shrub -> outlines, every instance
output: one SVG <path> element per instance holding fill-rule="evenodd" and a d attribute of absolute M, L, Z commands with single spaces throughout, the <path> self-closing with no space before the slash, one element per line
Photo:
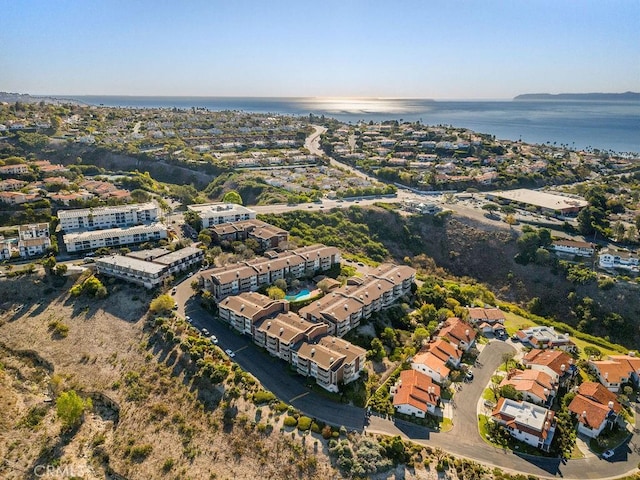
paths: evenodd
<path fill-rule="evenodd" d="M 329 425 L 325 425 L 322 429 L 321 434 L 324 439 L 330 439 L 332 436 L 332 430 L 330 426 Z"/>
<path fill-rule="evenodd" d="M 272 402 L 276 399 L 275 395 L 271 392 L 269 391 L 261 390 L 253 394 L 253 400 L 254 404 L 258 405 Z"/>
<path fill-rule="evenodd" d="M 66 324 L 58 320 L 54 320 L 48 323 L 48 327 L 54 336 L 58 338 L 65 338 L 68 336 L 69 328 Z"/>
<path fill-rule="evenodd" d="M 312 422 L 311 426 L 310 428 L 313 433 L 320 433 L 321 430 L 319 425 L 315 422 Z"/>
<path fill-rule="evenodd" d="M 294 427 L 298 424 L 298 420 L 295 418 L 291 416 L 286 416 L 283 422 L 283 423 L 285 427 Z"/>
<path fill-rule="evenodd" d="M 133 461 L 139 462 L 145 460 L 149 455 L 153 449 L 152 445 L 148 444 L 141 445 L 137 445 L 131 448 L 130 452 L 130 456 Z"/>
<path fill-rule="evenodd" d="M 47 410 L 45 406 L 35 406 L 30 408 L 26 416 L 19 422 L 19 426 L 23 426 L 29 428 L 33 428 L 39 425 L 46 414 Z"/>
<path fill-rule="evenodd" d="M 301 431 L 306 431 L 310 429 L 311 427 L 312 419 L 308 417 L 304 416 L 300 416 L 298 420 L 298 429 Z"/>
<path fill-rule="evenodd" d="M 57 415 L 62 421 L 65 427 L 73 427 L 79 424 L 83 417 L 85 410 L 91 409 L 93 405 L 90 399 L 83 400 L 75 391 L 71 390 L 66 392 L 61 393 L 56 402 Z"/>

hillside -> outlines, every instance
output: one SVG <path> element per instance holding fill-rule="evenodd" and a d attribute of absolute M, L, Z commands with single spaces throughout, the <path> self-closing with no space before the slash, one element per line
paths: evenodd
<path fill-rule="evenodd" d="M 552 94 L 546 93 L 522 94 L 514 97 L 514 100 L 555 100 L 606 101 L 640 101 L 640 93 L 627 91 L 623 93 L 572 93 Z"/>
<path fill-rule="evenodd" d="M 108 285 L 111 292 L 105 300 L 71 299 L 67 293 L 70 283 L 60 286 L 45 277 L 34 274 L 21 278 L 5 279 L 0 282 L 0 298 L 24 303 L 24 309 L 18 314 L 4 313 L 0 319 L 0 399 L 3 405 L 0 442 L 0 455 L 6 462 L 0 465 L 0 477 L 4 479 L 40 478 L 32 473 L 38 465 L 65 466 L 76 478 L 93 479 L 109 478 L 145 480 L 159 478 L 251 478 L 259 475 L 274 478 L 329 478 L 337 475 L 323 450 L 314 452 L 310 441 L 305 446 L 299 434 L 277 434 L 283 416 L 263 408 L 264 420 L 272 426 L 263 431 L 255 427 L 261 416 L 253 403 L 246 401 L 246 394 L 258 386 L 244 383 L 242 375 L 221 385 L 213 385 L 195 373 L 193 362 L 173 343 L 168 344 L 149 327 L 145 315 L 150 299 L 147 291 L 128 285 Z M 56 405 L 50 400 L 71 389 L 93 399 L 93 409 L 77 428 L 65 429 L 56 415 Z M 235 416 L 227 418 L 227 403 L 233 406 Z M 60 323 L 69 328 L 67 333 L 58 327 Z"/>
<path fill-rule="evenodd" d="M 618 282 L 610 290 L 599 288 L 595 280 L 586 284 L 571 283 L 560 270 L 534 264 L 522 265 L 515 262 L 514 257 L 518 252 L 516 231 L 498 230 L 462 217 L 404 216 L 395 211 L 381 208 L 364 209 L 355 206 L 345 211 L 333 211 L 326 215 L 300 211 L 279 216 L 265 216 L 265 219 L 283 228 L 293 228 L 292 233 L 310 241 L 320 241 L 337 246 L 354 255 L 371 257 L 379 261 L 385 256 L 410 263 L 424 274 L 462 278 L 465 282 L 483 282 L 504 301 L 511 301 L 524 306 L 534 306 L 534 313 L 555 319 L 581 329 L 585 332 L 605 337 L 634 349 L 639 343 L 638 322 L 640 315 L 640 298 L 637 285 Z M 301 229 L 300 225 L 307 225 L 306 229 Z"/>

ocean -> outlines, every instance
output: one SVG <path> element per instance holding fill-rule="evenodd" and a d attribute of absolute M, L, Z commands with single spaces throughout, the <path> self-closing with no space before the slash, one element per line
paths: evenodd
<path fill-rule="evenodd" d="M 482 133 L 494 135 L 497 139 L 520 140 L 529 143 L 564 145 L 576 149 L 594 148 L 619 152 L 640 152 L 640 101 L 577 101 L 555 100 L 475 101 L 438 101 L 419 99 L 295 98 L 221 97 L 163 97 L 141 96 L 68 96 L 59 98 L 72 98 L 88 104 L 115 107 L 154 108 L 185 108 L 198 107 L 213 110 L 235 110 L 248 112 L 293 115 L 324 115 L 348 123 L 390 120 L 419 121 L 426 125 L 449 125 L 466 128 Z"/>

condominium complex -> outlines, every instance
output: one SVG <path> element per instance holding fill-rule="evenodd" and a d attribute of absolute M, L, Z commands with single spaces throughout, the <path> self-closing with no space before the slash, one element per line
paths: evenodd
<path fill-rule="evenodd" d="M 226 241 L 243 241 L 247 239 L 252 239 L 256 241 L 262 251 L 277 248 L 283 243 L 287 241 L 289 235 L 287 231 L 256 219 L 242 221 L 231 223 L 227 223 L 210 227 L 211 236 L 214 242 L 219 243 Z"/>
<path fill-rule="evenodd" d="M 149 202 L 150 203 L 123 205 L 108 207 L 101 207 L 58 211 L 58 216 L 60 220 L 60 227 L 65 232 L 70 232 L 82 230 L 92 230 L 131 226 L 156 222 L 158 218 L 159 210 L 158 206 L 153 203 Z"/>
<path fill-rule="evenodd" d="M 186 270 L 198 264 L 202 261 L 204 254 L 201 249 L 193 247 L 188 247 L 172 252 L 165 249 L 154 249 L 153 254 L 145 258 L 141 253 L 149 251 L 133 252 L 127 255 L 112 255 L 96 259 L 96 266 L 98 273 L 122 279 L 147 288 L 153 288 L 159 285 L 173 273 Z"/>
<path fill-rule="evenodd" d="M 390 305 L 403 295 L 409 292 L 415 277 L 415 270 L 407 266 L 399 266 L 391 264 L 382 264 L 362 279 L 354 278 L 349 280 L 352 283 L 334 290 L 320 299 L 301 309 L 299 313 L 302 317 L 314 322 L 323 322 L 327 324 L 330 334 L 342 337 L 349 331 L 357 327 L 363 318 L 369 318 L 373 312 L 379 311 L 383 308 Z"/>
<path fill-rule="evenodd" d="M 219 315 L 222 320 L 229 323 L 231 327 L 253 338 L 254 343 L 266 349 L 271 355 L 286 361 L 300 374 L 313 377 L 319 385 L 328 390 L 337 392 L 339 383 L 348 383 L 357 379 L 364 366 L 366 351 L 342 339 L 327 335 L 327 324 L 310 322 L 293 313 L 288 311 L 288 302 L 284 300 L 273 300 L 254 292 L 246 292 L 235 296 L 228 297 L 219 303 Z"/>
<path fill-rule="evenodd" d="M 205 204 L 195 204 L 187 206 L 188 210 L 197 214 L 201 218 L 203 228 L 208 228 L 217 225 L 248 220 L 256 218 L 256 212 L 240 205 L 229 203 L 207 203 Z"/>
<path fill-rule="evenodd" d="M 336 248 L 318 244 L 290 251 L 278 253 L 274 252 L 267 252 L 265 256 L 248 261 L 217 268 L 203 272 L 201 276 L 205 287 L 210 289 L 215 297 L 219 301 L 230 295 L 236 295 L 243 292 L 256 291 L 260 286 L 272 284 L 277 280 L 288 277 L 299 278 L 312 275 L 318 272 L 325 271 L 340 263 L 340 251 Z"/>

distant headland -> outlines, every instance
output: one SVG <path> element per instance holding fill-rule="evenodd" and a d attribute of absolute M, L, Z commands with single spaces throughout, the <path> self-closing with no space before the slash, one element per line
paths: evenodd
<path fill-rule="evenodd" d="M 512 100 L 573 100 L 596 101 L 640 101 L 640 93 L 627 91 L 623 93 L 571 93 L 553 94 L 545 93 L 523 94 L 517 96 Z"/>

